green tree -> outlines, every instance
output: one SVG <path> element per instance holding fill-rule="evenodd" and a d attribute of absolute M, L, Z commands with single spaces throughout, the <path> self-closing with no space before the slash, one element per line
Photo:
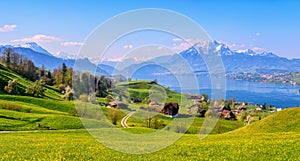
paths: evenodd
<path fill-rule="evenodd" d="M 43 86 L 44 86 L 43 82 L 38 80 L 36 81 L 30 86 L 28 86 L 25 93 L 32 96 L 36 97 L 40 97 L 44 96 L 44 92 L 45 90 Z"/>
<path fill-rule="evenodd" d="M 203 93 L 202 95 L 201 93 L 200 99 L 205 102 L 209 101 L 208 100 L 208 95 Z"/>
<path fill-rule="evenodd" d="M 66 83 L 65 80 L 67 72 L 67 67 L 65 63 L 63 63 L 62 66 L 62 82 L 63 84 Z"/>
<path fill-rule="evenodd" d="M 109 116 L 111 120 L 114 125 L 117 125 L 118 120 L 121 118 L 121 114 L 119 109 L 117 109 L 111 108 L 109 111 Z"/>
<path fill-rule="evenodd" d="M 14 80 L 9 80 L 8 83 L 8 85 L 4 87 L 4 90 L 9 94 L 18 94 L 17 83 L 17 79 L 12 79 Z"/>

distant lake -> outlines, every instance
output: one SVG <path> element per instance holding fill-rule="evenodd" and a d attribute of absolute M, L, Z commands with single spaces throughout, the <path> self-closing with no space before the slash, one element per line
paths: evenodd
<path fill-rule="evenodd" d="M 267 103 L 268 105 L 272 105 L 283 108 L 290 107 L 295 107 L 300 106 L 300 94 L 299 92 L 300 86 L 281 85 L 275 84 L 265 84 L 252 82 L 242 81 L 227 79 L 226 82 L 227 86 L 226 89 L 226 99 L 231 99 L 229 98 L 235 97 L 236 101 L 243 101 L 248 102 L 252 104 L 260 104 Z M 205 93 L 211 95 L 211 91 L 210 79 L 204 77 L 198 78 L 199 86 L 199 91 L 192 89 L 180 89 L 177 81 L 174 76 L 168 77 L 158 77 L 158 83 L 162 84 L 162 85 L 170 87 L 170 89 L 180 92 L 185 93 L 189 93 L 193 94 L 197 93 L 200 94 Z"/>

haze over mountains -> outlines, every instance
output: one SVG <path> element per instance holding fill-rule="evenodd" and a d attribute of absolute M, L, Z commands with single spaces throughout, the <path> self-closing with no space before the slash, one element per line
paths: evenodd
<path fill-rule="evenodd" d="M 126 73 L 134 71 L 138 69 L 141 73 L 153 75 L 158 74 L 162 75 L 171 73 L 165 68 L 176 68 L 178 72 L 185 72 L 187 69 L 178 68 L 178 62 L 185 60 L 190 67 L 192 72 L 204 72 L 208 70 L 200 55 L 214 53 L 221 57 L 225 68 L 225 73 L 250 72 L 264 73 L 281 72 L 293 72 L 300 71 L 300 59 L 289 59 L 275 55 L 276 54 L 265 52 L 257 53 L 249 49 L 233 51 L 227 45 L 214 41 L 209 42 L 197 43 L 192 47 L 177 54 L 157 57 L 146 61 L 137 61 L 133 59 L 125 59 L 121 62 L 111 61 L 106 60 L 102 62 L 97 70 L 97 74 L 112 75 L 113 73 L 118 74 Z M 58 67 L 64 62 L 68 66 L 73 66 L 76 61 L 78 67 L 86 72 L 96 68 L 96 65 L 86 58 L 76 60 L 66 56 L 62 58 L 55 56 L 34 42 L 30 42 L 22 45 L 0 45 L 0 51 L 1 55 L 7 48 L 12 48 L 13 51 L 25 56 L 33 61 L 38 66 L 44 65 L 46 69 L 53 69 Z"/>

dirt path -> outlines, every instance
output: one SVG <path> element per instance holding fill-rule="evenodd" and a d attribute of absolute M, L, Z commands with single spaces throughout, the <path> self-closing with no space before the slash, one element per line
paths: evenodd
<path fill-rule="evenodd" d="M 129 113 L 124 117 L 123 117 L 121 121 L 121 125 L 125 128 L 129 128 L 128 124 L 126 123 L 129 118 L 130 117 L 136 112 L 134 111 L 133 111 Z"/>

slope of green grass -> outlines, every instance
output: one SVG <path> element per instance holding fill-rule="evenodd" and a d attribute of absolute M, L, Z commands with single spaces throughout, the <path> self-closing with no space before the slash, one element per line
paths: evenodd
<path fill-rule="evenodd" d="M 14 102 L 16 101 L 21 102 L 27 103 L 39 106 L 47 109 L 59 111 L 64 112 L 68 112 L 71 114 L 75 113 L 74 112 L 74 104 L 71 100 L 71 102 L 60 100 L 46 99 L 42 98 L 38 98 L 27 96 L 10 95 L 4 94 L 6 95 L 0 95 L 0 100 L 4 100 Z"/>
<path fill-rule="evenodd" d="M 255 122 L 252 124 L 239 129 L 232 132 L 233 133 L 255 133 L 284 132 L 300 132 L 300 108 L 287 108 L 268 117 L 259 121 Z"/>
<path fill-rule="evenodd" d="M 24 102 L 16 101 L 12 101 L 0 100 L 0 109 L 3 109 L 15 111 L 29 113 L 47 114 L 61 114 L 66 115 L 70 113 L 58 111 L 54 110 L 52 110 L 45 108 L 32 104 Z"/>
<path fill-rule="evenodd" d="M 18 81 L 18 85 L 17 85 L 19 92 L 23 93 L 25 92 L 27 87 L 33 84 L 33 82 L 20 75 L 16 73 L 4 66 L 0 64 L 0 91 L 1 93 L 5 93 L 4 88 L 8 83 L 9 80 L 17 79 Z M 45 93 L 44 91 L 45 96 L 44 97 L 46 98 L 57 99 L 61 100 L 61 95 L 58 90 L 57 88 L 46 85 L 45 86 Z"/>
<path fill-rule="evenodd" d="M 99 127 L 97 126 L 102 125 L 101 127 L 111 126 L 109 112 L 110 109 L 97 105 L 76 101 L 77 102 L 60 101 L 49 99 L 35 98 L 26 96 L 22 96 L 0 95 L 0 131 L 5 130 L 13 131 L 24 130 L 38 130 L 49 129 L 53 130 L 62 129 L 77 129 L 84 128 L 82 121 L 90 128 Z M 124 112 L 120 110 L 117 127 L 121 127 L 120 123 L 120 119 L 125 116 Z M 77 117 L 78 114 L 81 118 Z M 107 120 L 105 116 L 108 118 Z"/>
<path fill-rule="evenodd" d="M 160 151 L 148 154 L 135 155 L 118 152 L 106 147 L 97 141 L 85 131 L 82 130 L 78 131 L 63 131 L 49 132 L 27 133 L 14 133 L 0 134 L 0 160 L 93 160 L 98 161 L 113 160 L 172 160 L 299 160 L 300 154 L 300 133 L 275 133 L 255 134 L 233 135 L 221 134 L 223 135 L 211 135 L 204 139 L 199 139 L 199 135 L 185 135 L 172 145 Z M 157 140 L 151 140 L 151 144 Z M 113 142 L 116 140 L 110 140 Z"/>
<path fill-rule="evenodd" d="M 130 98 L 143 98 L 141 99 L 148 98 L 150 94 L 150 93 L 155 92 L 158 96 L 161 95 L 162 97 L 166 97 L 167 95 L 167 102 L 174 101 L 178 101 L 179 103 L 182 96 L 181 94 L 170 90 L 158 84 L 152 83 L 150 81 L 146 81 L 140 80 L 139 81 L 121 82 L 120 82 L 115 85 L 115 88 L 118 92 L 119 90 L 121 94 L 128 96 L 130 96 Z"/>
<path fill-rule="evenodd" d="M 188 107 L 190 107 L 193 103 L 194 102 L 186 98 L 186 96 L 182 94 L 168 89 L 158 84 L 148 81 L 138 80 L 140 81 L 120 82 L 115 85 L 114 92 L 119 95 L 126 99 L 123 99 L 124 102 L 129 103 L 127 99 L 133 98 L 140 98 L 144 101 L 143 103 L 135 104 L 131 104 L 130 103 L 129 108 L 136 109 L 138 109 L 137 105 L 145 106 L 149 106 L 147 100 L 152 99 L 154 99 L 160 103 L 162 108 L 164 102 L 176 102 L 180 105 L 182 105 L 179 109 L 179 113 L 183 114 L 187 114 L 188 112 Z"/>
<path fill-rule="evenodd" d="M 112 125 L 102 118 L 87 118 L 89 117 L 80 118 L 75 116 L 71 116 L 66 113 L 60 112 L 51 111 L 47 114 L 38 112 L 46 112 L 39 109 L 36 113 L 27 113 L 19 111 L 10 110 L 4 109 L 0 109 L 0 131 L 6 130 L 10 131 L 29 130 L 50 130 L 73 129 L 80 129 L 85 128 L 82 123 L 83 121 L 89 128 L 93 128 L 93 126 L 97 126 L 101 125 L 101 127 L 111 126 Z"/>

